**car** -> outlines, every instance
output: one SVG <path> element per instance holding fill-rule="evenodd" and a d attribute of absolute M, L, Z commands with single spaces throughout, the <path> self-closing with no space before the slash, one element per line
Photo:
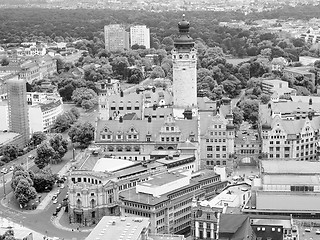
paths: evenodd
<path fill-rule="evenodd" d="M 61 184 L 60 188 L 63 189 L 64 189 L 65 185 L 63 184 Z"/>
<path fill-rule="evenodd" d="M 55 204 L 59 201 L 58 200 L 56 197 L 53 201 L 53 204 Z"/>
<path fill-rule="evenodd" d="M 1 171 L 1 173 L 5 174 L 9 171 L 5 168 L 2 168 Z"/>
<path fill-rule="evenodd" d="M 28 156 L 29 159 L 34 159 L 35 157 L 35 156 L 31 154 L 31 155 Z"/>
<path fill-rule="evenodd" d="M 310 228 L 306 228 L 305 231 L 306 232 L 311 232 L 311 229 Z"/>
<path fill-rule="evenodd" d="M 60 190 L 59 188 L 56 192 L 56 195 L 59 195 L 60 194 Z"/>
<path fill-rule="evenodd" d="M 58 212 L 56 211 L 51 215 L 56 216 L 57 216 Z"/>
<path fill-rule="evenodd" d="M 52 196 L 52 200 L 54 200 L 58 197 L 55 195 L 54 195 Z"/>
<path fill-rule="evenodd" d="M 320 235 L 320 229 L 317 229 L 316 234 L 316 235 Z"/>
<path fill-rule="evenodd" d="M 11 166 L 9 169 L 9 171 L 13 171 L 14 170 L 14 166 Z"/>

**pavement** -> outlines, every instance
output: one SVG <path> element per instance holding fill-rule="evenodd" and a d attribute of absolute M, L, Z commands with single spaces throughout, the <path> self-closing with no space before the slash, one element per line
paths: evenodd
<path fill-rule="evenodd" d="M 30 214 L 36 215 L 39 214 L 44 213 L 51 207 L 52 197 L 55 193 L 55 191 L 50 192 L 42 199 L 40 203 L 35 210 L 30 211 L 26 211 L 22 209 L 15 209 L 10 206 L 8 201 L 14 196 L 12 191 L 6 195 L 6 198 L 2 198 L 0 203 L 6 210 L 10 215 L 14 214 L 19 215 L 23 218 L 27 218 L 27 216 L 22 216 L 25 214 L 29 215 Z M 38 240 L 43 240 L 43 237 L 47 237 L 46 236 L 29 228 L 23 227 L 23 225 L 17 223 L 8 219 L 10 218 L 0 218 L 0 233 L 1 231 L 2 222 L 6 223 L 6 221 L 10 222 L 9 225 L 7 224 L 4 226 L 14 226 L 13 230 L 15 232 L 19 230 L 26 232 L 32 233 L 34 239 Z M 50 222 L 57 228 L 63 230 L 71 232 L 91 232 L 93 229 L 85 229 L 77 230 L 73 227 L 69 226 L 63 226 L 60 222 L 61 218 L 65 212 L 63 207 L 56 217 L 51 216 Z M 81 152 L 77 154 L 75 161 L 70 161 L 57 173 L 61 176 L 66 175 L 71 167 L 79 162 L 82 158 L 86 156 L 85 152 Z"/>

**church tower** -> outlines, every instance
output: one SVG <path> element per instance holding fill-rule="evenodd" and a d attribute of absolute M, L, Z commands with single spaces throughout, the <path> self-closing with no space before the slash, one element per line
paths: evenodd
<path fill-rule="evenodd" d="M 172 85 L 174 106 L 181 109 L 195 109 L 197 106 L 197 54 L 196 50 L 194 47 L 194 43 L 193 39 L 189 35 L 189 29 L 190 25 L 188 21 L 185 20 L 185 15 L 183 15 L 183 19 L 178 25 L 179 29 L 179 33 L 178 37 L 174 41 L 174 49 L 172 50 L 173 70 L 173 87 Z"/>

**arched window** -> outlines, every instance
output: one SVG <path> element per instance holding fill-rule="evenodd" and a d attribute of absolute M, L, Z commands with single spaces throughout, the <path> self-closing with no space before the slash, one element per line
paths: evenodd
<path fill-rule="evenodd" d="M 80 199 L 77 199 L 76 206 L 77 208 L 81 208 L 82 204 Z"/>
<path fill-rule="evenodd" d="M 168 150 L 173 150 L 174 148 L 170 146 L 169 148 L 168 146 Z"/>
<path fill-rule="evenodd" d="M 96 203 L 94 199 L 93 198 L 90 202 L 90 207 L 93 208 L 96 206 Z"/>
<path fill-rule="evenodd" d="M 164 148 L 160 146 L 159 148 L 158 146 L 158 150 L 163 150 Z"/>

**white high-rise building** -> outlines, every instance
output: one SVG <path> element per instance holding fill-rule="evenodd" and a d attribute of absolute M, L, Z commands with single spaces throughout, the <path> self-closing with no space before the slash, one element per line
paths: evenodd
<path fill-rule="evenodd" d="M 130 48 L 129 47 L 129 35 L 127 31 L 126 33 L 124 26 L 123 26 L 119 24 L 111 24 L 113 25 L 108 25 L 104 27 L 105 45 L 105 49 L 109 51 L 119 51 Z"/>
<path fill-rule="evenodd" d="M 135 25 L 137 26 L 130 27 L 130 45 L 131 47 L 136 44 L 145 46 L 147 49 L 150 48 L 150 29 L 145 25 Z"/>
<path fill-rule="evenodd" d="M 173 70 L 173 96 L 174 106 L 180 108 L 188 109 L 193 109 L 197 107 L 197 68 L 196 70 L 197 62 L 197 52 L 194 47 L 194 43 L 193 39 L 189 35 L 189 30 L 190 24 L 184 19 L 178 24 L 179 30 L 179 35 L 174 41 L 174 49 L 172 50 Z"/>

